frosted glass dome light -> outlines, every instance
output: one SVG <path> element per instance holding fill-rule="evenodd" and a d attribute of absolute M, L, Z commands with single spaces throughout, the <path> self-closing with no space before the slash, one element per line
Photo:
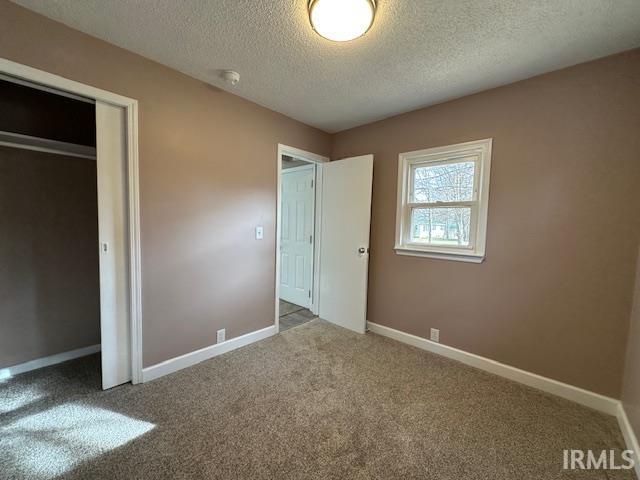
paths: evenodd
<path fill-rule="evenodd" d="M 373 22 L 376 8 L 375 0 L 309 0 L 309 15 L 312 26 L 319 35 L 330 40 L 341 42 L 352 40 L 361 36 L 368 31 Z"/>

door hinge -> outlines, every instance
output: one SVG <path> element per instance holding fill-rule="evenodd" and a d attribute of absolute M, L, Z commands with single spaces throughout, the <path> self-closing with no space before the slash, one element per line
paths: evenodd
<path fill-rule="evenodd" d="M 313 244 L 313 237 L 311 234 L 310 239 L 310 244 Z"/>
<path fill-rule="evenodd" d="M 311 183 L 311 188 L 315 187 L 314 186 L 314 181 L 312 178 Z"/>
<path fill-rule="evenodd" d="M 311 291 L 309 289 L 308 295 L 310 299 L 311 297 Z"/>

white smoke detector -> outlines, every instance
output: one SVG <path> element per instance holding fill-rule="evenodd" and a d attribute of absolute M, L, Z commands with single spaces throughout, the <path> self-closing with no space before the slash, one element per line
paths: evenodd
<path fill-rule="evenodd" d="M 231 70 L 224 70 L 221 75 L 225 82 L 233 86 L 235 86 L 240 80 L 240 75 L 238 72 Z"/>

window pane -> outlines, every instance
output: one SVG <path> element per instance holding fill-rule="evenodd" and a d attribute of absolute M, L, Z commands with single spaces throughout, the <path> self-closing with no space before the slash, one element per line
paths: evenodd
<path fill-rule="evenodd" d="M 413 169 L 412 188 L 413 195 L 411 201 L 417 203 L 473 201 L 473 193 L 475 166 L 475 162 L 471 161 L 463 162 L 426 166 L 420 166 Z"/>
<path fill-rule="evenodd" d="M 469 240 L 471 209 L 468 207 L 452 207 L 448 208 L 416 208 L 412 210 L 411 229 L 411 242 L 446 246 L 469 246 Z"/>

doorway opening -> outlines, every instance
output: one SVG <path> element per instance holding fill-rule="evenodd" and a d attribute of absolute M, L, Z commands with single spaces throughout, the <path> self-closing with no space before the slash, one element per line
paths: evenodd
<path fill-rule="evenodd" d="M 342 327 L 361 333 L 366 332 L 366 315 L 372 180 L 373 176 L 373 154 L 328 162 L 328 158 L 285 145 L 278 145 L 277 165 L 278 169 L 277 195 L 275 321 L 277 332 L 298 326 L 318 317 Z"/>
<path fill-rule="evenodd" d="M 317 295 L 314 296 L 314 286 L 317 282 L 315 273 L 317 262 L 315 254 L 317 250 L 316 233 L 318 229 L 318 207 L 321 203 L 321 192 L 318 188 L 318 163 L 310 160 L 301 155 L 290 152 L 281 154 L 280 159 L 279 205 L 280 217 L 278 238 L 279 242 L 280 275 L 278 305 L 279 303 L 279 328 L 281 332 L 308 322 L 317 317 Z"/>

